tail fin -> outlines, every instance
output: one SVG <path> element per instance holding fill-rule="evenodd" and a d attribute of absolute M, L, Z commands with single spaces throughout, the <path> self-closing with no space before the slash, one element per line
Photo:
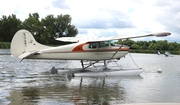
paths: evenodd
<path fill-rule="evenodd" d="M 49 48 L 49 46 L 46 46 L 39 43 L 35 40 L 33 36 L 29 31 L 23 29 L 18 31 L 17 31 L 14 36 L 11 42 L 11 55 L 13 55 L 15 57 L 20 57 L 18 56 L 22 55 L 26 53 L 29 53 L 36 52 L 42 49 Z"/>

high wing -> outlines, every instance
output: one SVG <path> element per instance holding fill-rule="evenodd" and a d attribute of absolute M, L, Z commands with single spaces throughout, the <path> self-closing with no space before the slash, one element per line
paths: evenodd
<path fill-rule="evenodd" d="M 131 35 L 133 36 L 128 35 L 124 35 L 112 37 L 106 37 L 102 38 L 102 37 L 90 39 L 86 39 L 87 42 L 94 42 L 105 41 L 112 40 L 127 39 L 136 38 L 147 37 L 151 36 L 162 37 L 171 35 L 171 33 L 169 32 L 161 32 L 159 33 L 154 33 L 142 35 Z M 60 37 L 62 38 L 57 38 L 56 40 L 68 42 L 75 42 L 84 41 L 86 40 L 79 37 Z"/>
<path fill-rule="evenodd" d="M 87 41 L 89 42 L 93 42 L 106 41 L 113 40 L 126 39 L 136 38 L 147 37 L 151 36 L 162 37 L 171 35 L 171 33 L 169 32 L 162 32 L 160 33 L 155 33 L 143 35 L 135 35 L 137 36 L 133 35 L 131 36 L 129 35 L 125 35 L 113 37 L 101 38 Z"/>

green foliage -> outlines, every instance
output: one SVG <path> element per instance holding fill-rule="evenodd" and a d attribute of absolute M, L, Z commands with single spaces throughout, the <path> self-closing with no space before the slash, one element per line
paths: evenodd
<path fill-rule="evenodd" d="M 53 15 L 49 15 L 45 17 L 46 18 L 41 20 L 43 28 L 43 34 L 44 38 L 45 38 L 50 41 L 49 42 L 48 44 L 52 43 L 55 44 L 59 43 L 59 41 L 55 41 L 54 38 L 59 37 L 65 37 L 63 36 L 71 37 L 75 36 L 79 33 L 78 32 L 77 28 L 73 25 L 71 25 L 71 19 L 70 15 L 59 15 L 56 17 L 53 16 Z"/>
<path fill-rule="evenodd" d="M 0 48 L 7 49 L 11 48 L 10 47 L 10 42 L 0 42 Z"/>
<path fill-rule="evenodd" d="M 136 41 L 136 42 L 132 40 L 130 40 L 124 41 L 120 40 L 116 43 L 119 44 L 124 44 L 130 46 L 132 52 L 142 52 L 147 53 L 145 52 L 152 53 L 159 51 L 157 50 L 162 51 L 170 51 L 174 54 L 178 54 L 179 51 L 180 53 L 180 44 L 175 42 L 169 42 L 169 44 L 167 40 L 161 40 L 157 41 L 153 40 L 148 42 L 146 41 Z"/>
<path fill-rule="evenodd" d="M 58 41 L 54 40 L 55 37 L 59 37 L 66 36 L 70 37 L 75 36 L 78 34 L 78 30 L 75 26 L 71 24 L 71 19 L 70 15 L 57 15 L 57 17 L 52 16 L 54 15 L 49 15 L 44 18 L 40 18 L 39 14 L 37 13 L 30 14 L 32 13 L 30 13 L 28 18 L 26 18 L 23 22 L 19 19 L 16 18 L 16 15 L 13 14 L 8 16 L 2 16 L 2 18 L 0 18 L 0 41 L 3 42 L 11 42 L 12 38 L 17 31 L 21 29 L 25 29 L 31 32 L 34 36 L 37 41 L 43 44 L 52 44 L 54 45 L 59 44 L 57 45 L 62 44 Z"/>
<path fill-rule="evenodd" d="M 124 44 L 129 46 L 130 47 L 136 42 L 132 40 L 118 40 L 117 44 Z"/>
<path fill-rule="evenodd" d="M 16 15 L 12 14 L 13 15 L 5 16 L 3 15 L 1 19 L 0 17 L 0 41 L 3 42 L 10 42 L 15 33 L 16 32 L 20 29 L 22 28 L 21 25 L 22 21 L 21 23 L 21 20 L 16 18 Z"/>

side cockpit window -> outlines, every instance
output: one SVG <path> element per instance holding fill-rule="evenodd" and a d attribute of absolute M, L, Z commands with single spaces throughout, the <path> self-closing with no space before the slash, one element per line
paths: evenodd
<path fill-rule="evenodd" d="M 90 43 L 89 46 L 89 48 L 97 48 L 97 43 Z"/>
<path fill-rule="evenodd" d="M 105 47 L 109 46 L 109 42 L 107 41 L 101 41 L 103 42 L 99 42 L 99 47 Z"/>

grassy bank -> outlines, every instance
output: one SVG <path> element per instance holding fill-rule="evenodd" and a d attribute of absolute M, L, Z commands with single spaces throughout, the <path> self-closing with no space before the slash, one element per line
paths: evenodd
<path fill-rule="evenodd" d="M 136 50 L 132 49 L 131 48 L 130 53 L 146 53 L 157 54 L 158 51 L 156 50 Z M 0 42 L 0 49 L 10 49 L 10 42 Z M 172 54 L 180 55 L 180 51 L 167 51 Z M 162 55 L 163 53 L 164 55 L 165 51 L 160 51 Z M 53 46 L 55 46 L 54 44 Z"/>
<path fill-rule="evenodd" d="M 0 48 L 3 49 L 9 49 L 10 47 L 10 42 L 0 42 Z"/>

